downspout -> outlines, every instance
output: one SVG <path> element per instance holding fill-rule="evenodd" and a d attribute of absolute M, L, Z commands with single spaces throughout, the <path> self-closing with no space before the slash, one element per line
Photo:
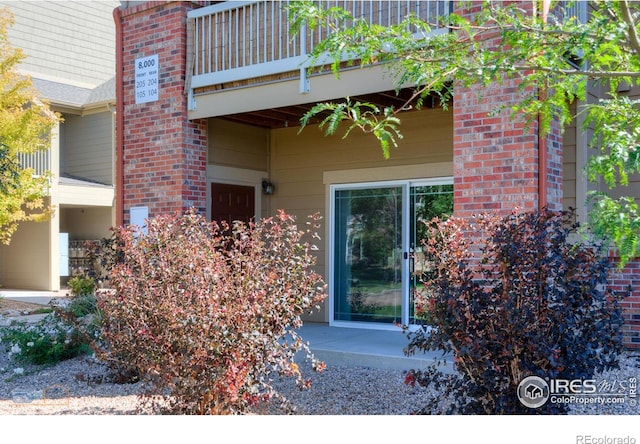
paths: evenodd
<path fill-rule="evenodd" d="M 538 210 L 541 211 L 547 206 L 547 174 L 548 152 L 548 141 L 546 135 L 542 135 L 541 130 L 542 118 L 541 113 L 538 113 L 537 120 L 538 155 Z M 542 0 L 542 8 L 541 12 L 542 20 L 546 25 L 550 4 L 550 0 Z M 538 99 L 541 101 L 547 99 L 547 91 L 546 85 L 539 88 L 538 95 Z"/>
<path fill-rule="evenodd" d="M 541 134 L 541 116 L 538 114 L 538 148 L 539 152 L 538 159 L 538 183 L 539 203 L 538 208 L 541 212 L 547 205 L 547 172 L 548 152 L 547 137 Z M 542 88 L 539 92 L 539 100 L 543 100 L 546 99 L 546 90 Z"/>
<path fill-rule="evenodd" d="M 124 163 L 123 156 L 124 134 L 123 130 L 124 120 L 123 72 L 123 46 L 122 23 L 122 12 L 119 7 L 114 9 L 113 14 L 115 24 L 116 38 L 116 143 L 116 226 L 122 226 L 124 223 Z"/>

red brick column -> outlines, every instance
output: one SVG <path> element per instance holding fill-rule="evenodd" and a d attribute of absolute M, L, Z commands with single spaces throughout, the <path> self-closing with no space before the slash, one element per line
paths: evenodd
<path fill-rule="evenodd" d="M 563 181 L 562 166 L 562 137 L 559 122 L 553 122 L 549 134 L 540 138 L 537 122 L 533 122 L 525 132 L 524 119 L 514 119 L 508 108 L 525 94 L 539 94 L 545 91 L 518 91 L 518 80 L 506 80 L 501 84 L 494 84 L 482 89 L 478 86 L 467 88 L 455 84 L 453 109 L 454 117 L 454 136 L 453 147 L 454 169 L 454 215 L 461 217 L 467 217 L 484 212 L 493 211 L 508 213 L 515 209 L 530 210 L 545 206 L 552 210 L 561 210 Z M 625 295 L 630 288 L 631 294 L 622 301 L 624 321 L 623 332 L 625 345 L 630 348 L 640 348 L 640 258 L 628 264 L 623 270 L 614 271 L 608 285 L 613 290 Z M 460 2 L 456 13 L 472 17 L 480 7 L 478 3 L 471 3 L 472 9 L 463 9 Z M 521 8 L 531 8 L 531 2 L 521 2 Z M 504 105 L 506 109 L 496 113 L 499 107 Z M 618 259 L 612 257 L 613 268 Z"/>
<path fill-rule="evenodd" d="M 130 207 L 147 205 L 150 217 L 165 213 L 180 212 L 194 206 L 204 213 L 206 206 L 206 178 L 207 150 L 206 121 L 189 121 L 187 117 L 187 98 L 185 94 L 186 46 L 186 27 L 187 11 L 199 6 L 192 2 L 143 2 L 120 11 L 122 36 L 122 58 L 121 62 L 123 84 L 120 108 L 123 112 L 122 145 L 122 176 L 121 180 L 124 218 L 124 223 L 128 223 Z M 154 102 L 136 104 L 135 97 L 135 59 L 158 55 L 159 98 Z"/>
<path fill-rule="evenodd" d="M 509 213 L 515 209 L 530 210 L 544 206 L 556 210 L 562 210 L 562 143 L 560 127 L 556 122 L 550 134 L 543 138 L 538 135 L 538 122 L 532 122 L 527 128 L 524 119 L 512 116 L 508 105 L 520 101 L 524 94 L 540 94 L 537 90 L 519 91 L 519 79 L 505 79 L 502 84 L 494 84 L 485 88 L 478 85 L 472 87 L 454 86 L 454 137 L 453 144 L 454 178 L 454 214 L 460 217 L 468 217 L 483 212 L 494 211 Z M 472 17 L 477 11 L 477 3 L 474 9 L 466 10 L 458 9 L 456 13 Z M 496 40 L 487 40 L 487 45 L 498 45 Z M 531 9 L 531 2 L 523 2 L 523 7 Z M 498 112 L 501 106 L 506 107 Z"/>

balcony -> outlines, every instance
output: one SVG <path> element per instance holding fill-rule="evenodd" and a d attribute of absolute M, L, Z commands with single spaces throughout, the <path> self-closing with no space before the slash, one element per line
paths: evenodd
<path fill-rule="evenodd" d="M 264 104 L 268 107 L 292 103 L 310 102 L 329 98 L 311 94 L 311 83 L 307 71 L 311 67 L 309 54 L 313 52 L 316 44 L 326 38 L 329 29 L 320 27 L 313 30 L 304 28 L 294 36 L 287 15 L 288 1 L 235 1 L 224 2 L 188 12 L 188 60 L 191 76 L 188 80 L 189 108 L 193 117 L 204 117 L 223 112 L 220 107 L 208 112 L 200 111 L 201 98 L 207 98 L 211 104 L 212 96 L 216 95 L 219 103 L 222 94 L 258 86 L 289 83 L 282 101 Z M 449 13 L 450 1 L 360 1 L 328 0 L 322 2 L 324 7 L 338 6 L 350 11 L 354 16 L 366 18 L 369 22 L 384 25 L 392 25 L 401 22 L 407 15 L 412 14 L 425 21 L 435 23 L 437 18 Z M 236 95 L 234 100 L 229 100 L 232 107 L 243 101 L 244 97 Z M 248 105 L 244 108 L 237 106 L 231 112 L 241 112 L 249 110 Z M 378 86 L 373 84 L 368 91 L 363 90 L 359 93 L 373 93 Z M 328 71 L 321 71 L 313 75 L 332 77 Z M 277 96 L 280 92 L 272 88 L 270 96 Z M 290 94 L 301 96 L 293 100 Z M 391 89 L 390 84 L 381 90 Z M 319 84 L 317 90 L 324 86 Z"/>
<path fill-rule="evenodd" d="M 34 170 L 34 175 L 39 176 L 43 175 L 51 170 L 51 149 L 41 150 L 30 154 L 20 153 L 18 155 L 18 159 L 23 169 L 27 169 L 30 168 Z"/>
<path fill-rule="evenodd" d="M 588 19 L 588 2 L 578 1 L 564 0 L 556 3 L 550 13 L 551 19 L 560 22 L 567 20 L 575 20 L 579 23 L 586 23 Z"/>
<path fill-rule="evenodd" d="M 113 205 L 115 193 L 115 189 L 112 185 L 108 185 L 82 178 L 73 177 L 64 173 L 57 177 L 54 173 L 54 177 L 50 179 L 50 185 L 55 185 L 55 201 L 60 204 L 67 205 L 96 206 L 109 207 Z M 29 154 L 19 153 L 18 159 L 23 169 L 31 168 L 33 171 L 34 176 L 42 176 L 49 173 L 53 173 L 52 168 L 52 150 L 48 149 Z M 49 193 L 53 192 L 50 188 Z"/>

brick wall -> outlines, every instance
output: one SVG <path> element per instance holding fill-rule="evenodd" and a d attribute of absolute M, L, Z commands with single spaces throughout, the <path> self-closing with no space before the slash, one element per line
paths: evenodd
<path fill-rule="evenodd" d="M 522 97 L 515 80 L 510 80 L 501 85 L 494 85 L 483 89 L 482 99 L 478 95 L 478 88 L 465 88 L 456 86 L 454 98 L 454 140 L 453 144 L 454 170 L 454 211 L 457 216 L 466 217 L 486 211 L 510 212 L 515 208 L 529 210 L 539 208 L 539 157 L 537 127 L 534 123 L 526 132 L 524 120 L 511 117 L 510 111 L 506 110 L 493 114 L 501 105 L 512 103 Z M 554 187 L 546 197 L 548 206 L 555 209 L 561 208 L 561 187 Z M 548 145 L 552 152 L 549 158 L 561 164 L 560 144 L 556 142 Z M 561 168 L 555 168 L 555 173 L 559 178 L 554 177 L 553 170 L 547 169 L 547 176 L 557 184 L 561 184 Z"/>
<path fill-rule="evenodd" d="M 622 270 L 614 269 L 609 280 L 610 289 L 624 295 L 628 295 L 621 303 L 623 310 L 624 321 L 623 330 L 625 345 L 630 348 L 640 349 L 640 259 L 636 259 L 628 263 Z M 617 262 L 615 258 L 613 259 L 614 267 Z"/>
<path fill-rule="evenodd" d="M 204 212 L 206 205 L 206 167 L 207 159 L 206 120 L 189 121 L 187 117 L 187 99 L 184 92 L 186 57 L 186 13 L 198 5 L 190 2 L 143 2 L 122 11 L 123 46 L 122 51 L 124 122 L 123 129 L 123 192 L 124 223 L 129 222 L 129 211 L 131 207 L 143 205 L 149 207 L 149 216 L 185 210 L 193 206 Z M 151 56 L 158 54 L 159 74 L 159 99 L 155 102 L 135 104 L 135 62 L 138 58 Z"/>
<path fill-rule="evenodd" d="M 510 79 L 481 89 L 477 86 L 467 88 L 455 84 L 453 153 L 454 159 L 454 213 L 460 217 L 469 217 L 482 212 L 494 211 L 508 213 L 517 208 L 524 210 L 534 210 L 542 205 L 554 210 L 562 210 L 562 138 L 560 128 L 557 122 L 552 125 L 550 133 L 543 138 L 538 138 L 538 128 L 535 121 L 526 132 L 524 119 L 513 118 L 507 106 L 521 99 L 522 94 L 539 94 L 538 90 L 519 91 L 517 80 Z M 620 271 L 614 272 L 610 281 L 611 289 L 624 293 L 631 287 L 631 293 L 622 303 L 625 323 L 623 327 L 625 345 L 630 348 L 640 348 L 640 260 L 636 260 Z M 469 10 L 460 8 L 455 12 L 469 17 L 478 12 L 480 5 L 472 3 Z M 546 160 L 540 164 L 540 148 L 546 149 Z M 522 8 L 531 7 L 531 2 L 522 2 Z M 503 105 L 507 105 L 504 111 L 495 112 Z M 498 44 L 495 40 L 489 40 L 487 44 Z M 540 178 L 546 181 L 541 188 Z M 456 6 L 465 4 L 457 1 Z"/>
<path fill-rule="evenodd" d="M 537 121 L 526 126 L 524 118 L 513 117 L 508 105 L 521 101 L 525 95 L 544 93 L 535 89 L 520 91 L 518 79 L 504 79 L 503 83 L 491 85 L 487 87 L 454 85 L 454 144 L 453 148 L 454 168 L 454 211 L 457 216 L 466 217 L 486 211 L 509 213 L 515 209 L 530 210 L 544 206 L 554 210 L 562 210 L 562 137 L 558 123 L 553 124 L 550 133 L 539 138 Z M 481 6 L 477 3 L 456 2 L 456 13 L 470 17 L 477 13 Z M 489 36 L 485 43 L 490 46 L 499 46 L 497 36 Z M 531 2 L 523 2 L 522 8 L 531 8 Z M 542 149 L 546 155 L 541 160 L 540 155 Z"/>

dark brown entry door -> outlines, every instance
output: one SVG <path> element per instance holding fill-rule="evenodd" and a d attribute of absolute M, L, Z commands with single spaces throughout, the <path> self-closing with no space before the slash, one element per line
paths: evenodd
<path fill-rule="evenodd" d="M 255 188 L 250 186 L 245 186 L 217 183 L 212 183 L 211 187 L 212 203 L 211 210 L 212 220 L 219 222 L 225 221 L 231 225 L 237 220 L 245 222 L 251 221 L 255 216 Z"/>

